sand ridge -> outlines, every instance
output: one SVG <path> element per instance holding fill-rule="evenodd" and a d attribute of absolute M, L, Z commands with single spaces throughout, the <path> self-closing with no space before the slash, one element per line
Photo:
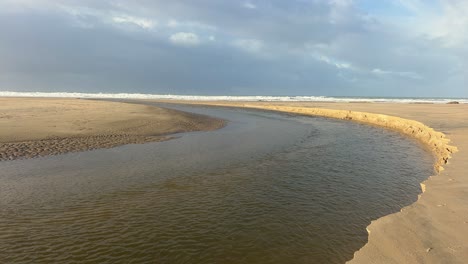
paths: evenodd
<path fill-rule="evenodd" d="M 167 109 L 150 106 L 116 102 L 73 99 L 41 98 L 0 98 L 0 160 L 10 160 L 90 150 L 100 148 L 110 148 L 126 144 L 135 144 L 160 141 L 170 139 L 170 134 L 193 131 L 218 129 L 224 125 L 224 121 L 214 118 Z"/>
<path fill-rule="evenodd" d="M 435 154 L 435 168 L 440 174 L 431 176 L 421 184 L 423 193 L 419 197 L 418 201 L 404 208 L 400 212 L 388 215 L 375 220 L 367 227 L 369 234 L 368 243 L 354 254 L 354 258 L 348 263 L 465 263 L 468 258 L 468 193 L 467 156 L 463 154 L 468 148 L 468 105 L 403 104 L 395 103 L 328 103 L 306 102 L 233 102 L 224 101 L 218 102 L 200 102 L 176 101 L 180 103 L 199 104 L 217 106 L 252 108 L 341 119 L 376 125 L 399 131 L 424 143 Z M 450 145 L 450 141 L 444 134 L 447 134 L 457 147 Z M 450 158 L 457 150 L 461 152 Z M 442 170 L 445 164 L 447 169 Z"/>

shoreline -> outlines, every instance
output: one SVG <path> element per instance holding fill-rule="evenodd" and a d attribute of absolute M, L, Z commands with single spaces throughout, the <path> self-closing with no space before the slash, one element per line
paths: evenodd
<path fill-rule="evenodd" d="M 115 147 L 128 144 L 138 144 L 163 141 L 172 139 L 172 134 L 196 131 L 208 131 L 218 129 L 225 125 L 225 121 L 210 117 L 163 108 L 120 102 L 74 99 L 50 98 L 0 98 L 0 126 L 5 128 L 0 131 L 0 161 L 24 159 L 31 158 Z"/>
<path fill-rule="evenodd" d="M 457 102 L 463 104 L 468 104 L 468 98 L 458 97 L 405 97 L 357 96 L 318 96 L 298 95 L 294 96 L 278 95 L 265 95 L 261 96 L 249 95 L 231 96 L 221 95 L 185 95 L 130 93 L 101 93 L 63 92 L 26 92 L 0 91 L 0 97 L 26 97 L 39 98 L 43 97 L 64 98 L 108 99 L 139 100 L 157 100 L 204 101 L 215 102 L 219 101 L 244 102 L 251 102 L 253 103 L 261 101 L 276 103 L 287 102 L 331 103 L 401 103 L 405 104 L 410 103 L 416 103 L 443 104 L 451 102 Z"/>
<path fill-rule="evenodd" d="M 468 178 L 463 175 L 468 166 L 460 155 L 456 155 L 455 163 L 452 159 L 452 154 L 458 151 L 468 149 L 468 121 L 464 117 L 468 107 L 458 105 L 454 106 L 442 105 L 444 112 L 431 110 L 431 115 L 448 115 L 448 121 L 431 116 L 427 113 L 414 111 L 433 106 L 414 104 L 405 108 L 413 108 L 413 112 L 405 112 L 404 107 L 395 108 L 390 104 L 381 104 L 377 107 L 372 103 L 332 103 L 286 102 L 282 103 L 274 102 L 218 102 L 168 101 L 164 103 L 173 103 L 245 108 L 257 109 L 346 120 L 378 126 L 398 131 L 425 144 L 435 156 L 434 168 L 437 173 L 421 183 L 422 192 L 415 203 L 403 208 L 399 212 L 381 217 L 371 222 L 367 229 L 369 235 L 368 241 L 362 248 L 355 252 L 354 257 L 346 263 L 463 263 L 468 257 L 468 238 L 465 238 L 468 233 L 468 196 L 464 189 L 468 184 Z M 456 141 L 457 147 L 450 145 L 451 140 L 447 138 L 445 134 L 415 119 L 424 119 L 423 116 L 438 130 L 443 131 Z M 395 116 L 402 115 L 412 115 L 412 119 Z M 361 111 L 367 107 L 371 112 Z M 444 165 L 450 165 L 444 170 Z"/>

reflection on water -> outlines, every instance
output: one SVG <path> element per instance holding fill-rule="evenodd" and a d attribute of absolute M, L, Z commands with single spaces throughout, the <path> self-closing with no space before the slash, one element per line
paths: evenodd
<path fill-rule="evenodd" d="M 161 143 L 123 146 L 118 148 L 22 161 L 0 162 L 0 259 L 7 263 L 342 263 L 367 241 L 365 228 L 371 220 L 396 211 L 415 200 L 419 191 L 419 183 L 432 173 L 432 157 L 416 143 L 393 132 L 352 123 L 318 118 L 298 117 L 269 113 L 217 108 L 180 108 L 229 119 L 229 126 L 218 131 L 186 134 L 175 140 Z"/>

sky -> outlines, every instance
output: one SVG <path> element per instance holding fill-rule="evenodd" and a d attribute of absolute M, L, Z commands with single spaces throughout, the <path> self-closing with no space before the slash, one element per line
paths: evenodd
<path fill-rule="evenodd" d="M 291 95 L 342 96 L 453 97 L 468 97 L 468 4 L 468 0 L 200 0 L 99 0 L 0 0 L 0 91 L 81 92 L 217 95 Z"/>

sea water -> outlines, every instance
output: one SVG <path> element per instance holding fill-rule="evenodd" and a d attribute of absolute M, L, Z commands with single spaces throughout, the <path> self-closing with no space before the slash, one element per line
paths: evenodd
<path fill-rule="evenodd" d="M 281 102 L 292 102 L 296 101 L 313 102 L 365 102 L 388 103 L 433 103 L 437 104 L 455 101 L 463 104 L 468 103 L 468 98 L 445 98 L 423 97 L 371 97 L 349 96 L 234 96 L 182 95 L 160 94 L 125 93 L 88 93 L 66 92 L 24 92 L 0 91 L 0 97 L 51 97 L 68 98 L 123 99 L 140 99 L 179 100 L 202 101 L 258 101 Z"/>

